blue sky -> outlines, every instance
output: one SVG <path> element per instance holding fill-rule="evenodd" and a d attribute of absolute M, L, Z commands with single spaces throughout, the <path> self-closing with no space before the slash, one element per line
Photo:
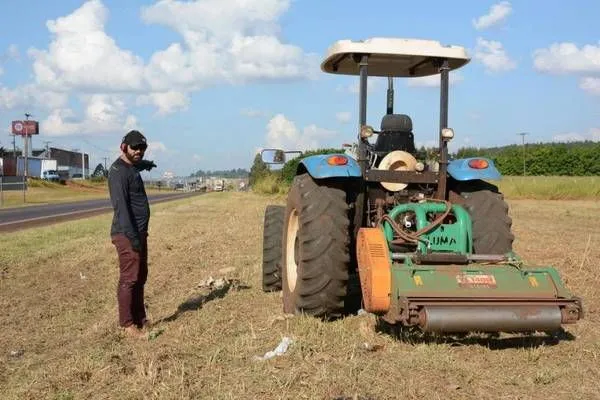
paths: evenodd
<path fill-rule="evenodd" d="M 117 157 L 120 138 L 132 127 L 143 131 L 151 142 L 148 157 L 159 165 L 150 175 L 156 177 L 167 172 L 185 176 L 199 169 L 249 168 L 258 148 L 280 146 L 290 149 L 337 146 L 355 139 L 358 109 L 355 77 L 326 75 L 318 66 L 328 47 L 337 40 L 391 37 L 428 39 L 465 47 L 473 60 L 452 76 L 449 123 L 457 135 L 451 147 L 504 145 L 520 142 L 519 132 L 528 132 L 527 141 L 600 140 L 600 31 L 597 24 L 600 2 L 581 0 L 568 6 L 561 0 L 427 2 L 330 0 L 199 0 L 193 1 L 43 0 L 2 1 L 0 8 L 0 146 L 12 147 L 9 124 L 29 111 L 40 123 L 41 134 L 33 139 L 35 149 L 50 141 L 50 146 L 89 151 L 93 164 Z M 437 138 L 439 98 L 438 88 L 425 81 L 396 80 L 396 111 L 412 116 L 417 144 L 433 144 Z M 385 110 L 385 80 L 372 79 L 367 122 L 377 127 Z"/>

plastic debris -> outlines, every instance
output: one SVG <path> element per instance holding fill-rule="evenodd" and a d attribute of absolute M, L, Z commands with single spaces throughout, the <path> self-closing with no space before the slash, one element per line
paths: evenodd
<path fill-rule="evenodd" d="M 363 342 L 359 347 L 361 349 L 366 351 L 373 352 L 377 351 L 383 348 L 383 345 L 377 344 L 372 344 L 367 342 Z"/>
<path fill-rule="evenodd" d="M 199 288 L 220 289 L 226 286 L 230 283 L 227 279 L 223 278 L 218 278 L 216 279 L 211 276 L 210 277 L 206 279 L 201 281 L 197 286 Z"/>
<path fill-rule="evenodd" d="M 292 338 L 287 337 L 283 337 L 281 341 L 278 345 L 273 351 L 269 351 L 264 354 L 264 356 L 255 356 L 256 360 L 264 361 L 284 354 L 288 351 L 289 347 L 293 342 Z"/>
<path fill-rule="evenodd" d="M 22 349 L 17 349 L 19 350 L 14 350 L 10 351 L 10 357 L 14 358 L 18 358 L 22 356 L 23 355 L 25 351 Z"/>

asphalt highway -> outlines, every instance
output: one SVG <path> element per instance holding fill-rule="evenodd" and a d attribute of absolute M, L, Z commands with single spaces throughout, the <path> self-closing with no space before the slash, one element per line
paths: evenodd
<path fill-rule="evenodd" d="M 112 207 L 109 199 L 97 199 L 92 200 L 64 203 L 7 208 L 0 209 L 0 232 L 9 232 L 37 226 L 49 225 L 53 223 L 66 221 L 88 217 L 108 212 L 112 212 Z M 184 198 L 201 194 L 198 192 L 186 193 L 170 193 L 150 195 L 148 196 L 150 204 L 152 204 Z"/>

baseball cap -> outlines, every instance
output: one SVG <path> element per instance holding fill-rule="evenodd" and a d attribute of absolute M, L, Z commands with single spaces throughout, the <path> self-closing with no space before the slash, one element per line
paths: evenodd
<path fill-rule="evenodd" d="M 146 139 L 142 133 L 136 130 L 130 130 L 123 138 L 122 143 L 132 146 L 142 145 L 147 146 L 147 142 Z"/>

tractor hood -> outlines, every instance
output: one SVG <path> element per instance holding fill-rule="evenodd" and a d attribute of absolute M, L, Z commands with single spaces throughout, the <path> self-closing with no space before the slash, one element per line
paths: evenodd
<path fill-rule="evenodd" d="M 361 41 L 342 40 L 335 43 L 329 48 L 326 57 L 321 65 L 321 69 L 328 73 L 348 75 L 359 75 L 359 66 L 357 61 L 353 60 L 353 54 L 364 54 L 369 55 L 368 66 L 368 75 L 386 77 L 420 77 L 439 74 L 439 68 L 434 65 L 432 61 L 439 59 L 447 59 L 451 70 L 462 67 L 470 61 L 466 51 L 463 47 L 442 45 L 437 41 L 414 39 L 386 38 L 372 38 Z"/>

